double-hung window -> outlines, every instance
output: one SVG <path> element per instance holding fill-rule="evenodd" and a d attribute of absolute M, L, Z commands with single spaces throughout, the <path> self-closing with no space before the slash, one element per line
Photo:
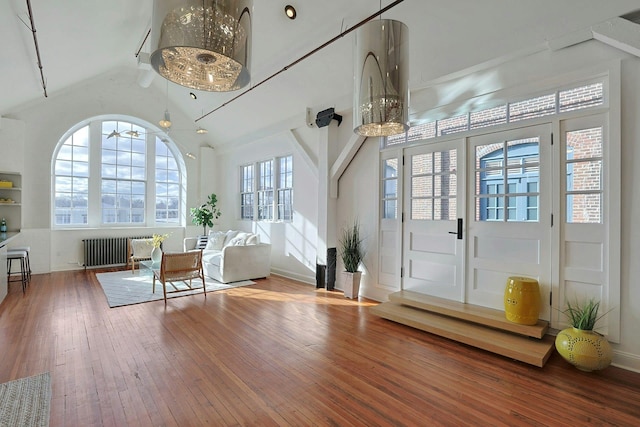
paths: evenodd
<path fill-rule="evenodd" d="M 246 165 L 240 166 L 240 215 L 241 219 L 261 221 L 291 221 L 293 217 L 293 156 L 283 156 Z"/>

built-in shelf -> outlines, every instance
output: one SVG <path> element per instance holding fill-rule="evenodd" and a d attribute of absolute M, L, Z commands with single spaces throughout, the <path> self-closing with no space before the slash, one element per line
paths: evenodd
<path fill-rule="evenodd" d="M 8 231 L 13 232 L 20 231 L 22 222 L 22 177 L 20 173 L 14 172 L 0 171 L 0 181 L 11 182 L 11 187 L 0 186 L 0 219 L 3 218 L 6 220 Z M 2 201 L 8 199 L 14 202 L 11 203 Z"/>

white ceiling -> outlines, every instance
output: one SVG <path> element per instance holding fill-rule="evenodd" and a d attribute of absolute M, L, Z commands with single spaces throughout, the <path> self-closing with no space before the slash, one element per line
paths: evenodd
<path fill-rule="evenodd" d="M 410 28 L 410 86 L 412 90 L 428 87 L 434 81 L 491 60 L 510 57 L 609 19 L 635 11 L 640 5 L 637 0 L 482 0 L 406 0 L 384 14 L 384 18 L 399 19 Z M 138 64 L 135 55 L 151 23 L 152 0 L 63 0 L 32 0 L 31 3 L 48 95 L 53 98 L 75 84 L 124 67 L 135 69 Z M 291 127 L 291 118 L 299 119 L 302 126 L 306 107 L 316 112 L 332 106 L 341 112 L 350 109 L 352 93 L 352 32 L 312 56 L 194 124 L 209 129 L 211 145 L 261 136 Z M 252 86 L 260 82 L 380 9 L 380 2 L 372 0 L 326 0 L 322 1 L 282 0 L 254 0 L 253 23 Z M 1 43 L 3 55 L 0 64 L 0 115 L 8 116 L 34 102 L 45 102 L 36 60 L 32 33 L 22 21 L 29 23 L 26 0 L 7 0 L 0 3 L 0 26 L 3 30 Z M 188 96 L 189 90 L 173 84 L 169 89 L 172 104 L 194 120 L 248 89 L 228 93 L 196 92 L 199 98 L 195 101 Z M 298 18 L 292 22 L 284 16 L 283 9 L 288 2 L 298 9 Z M 156 75 L 148 90 L 166 92 L 165 80 Z M 382 7 L 393 2 L 385 0 Z M 145 45 L 143 51 L 152 49 Z"/>

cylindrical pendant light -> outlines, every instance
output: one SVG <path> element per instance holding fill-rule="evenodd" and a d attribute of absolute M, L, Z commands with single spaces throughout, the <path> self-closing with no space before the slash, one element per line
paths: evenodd
<path fill-rule="evenodd" d="M 155 49 L 151 55 L 151 64 L 156 71 L 165 78 L 177 84 L 197 90 L 221 92 L 236 90 L 246 86 L 250 80 L 251 26 L 252 0 L 154 0 L 151 39 L 151 46 Z"/>
<path fill-rule="evenodd" d="M 395 20 L 381 19 L 368 22 L 356 30 L 354 78 L 354 133 L 365 136 L 388 136 L 402 133 L 409 129 L 409 90 L 408 86 L 409 66 L 409 39 L 407 25 Z"/>

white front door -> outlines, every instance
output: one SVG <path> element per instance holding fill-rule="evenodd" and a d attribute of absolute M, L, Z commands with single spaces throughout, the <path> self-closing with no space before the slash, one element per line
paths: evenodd
<path fill-rule="evenodd" d="M 541 289 L 541 319 L 550 320 L 549 298 L 551 287 L 551 167 L 552 163 L 551 136 L 551 125 L 545 124 L 473 137 L 468 140 L 469 171 L 467 203 L 468 232 L 466 303 L 499 309 L 504 309 L 503 297 L 507 278 L 511 276 L 524 276 L 537 279 Z"/>
<path fill-rule="evenodd" d="M 407 149 L 404 156 L 404 202 L 403 241 L 403 268 L 402 289 L 459 301 L 463 301 L 464 293 L 464 212 L 465 191 L 463 139 L 449 142 L 420 146 Z"/>

